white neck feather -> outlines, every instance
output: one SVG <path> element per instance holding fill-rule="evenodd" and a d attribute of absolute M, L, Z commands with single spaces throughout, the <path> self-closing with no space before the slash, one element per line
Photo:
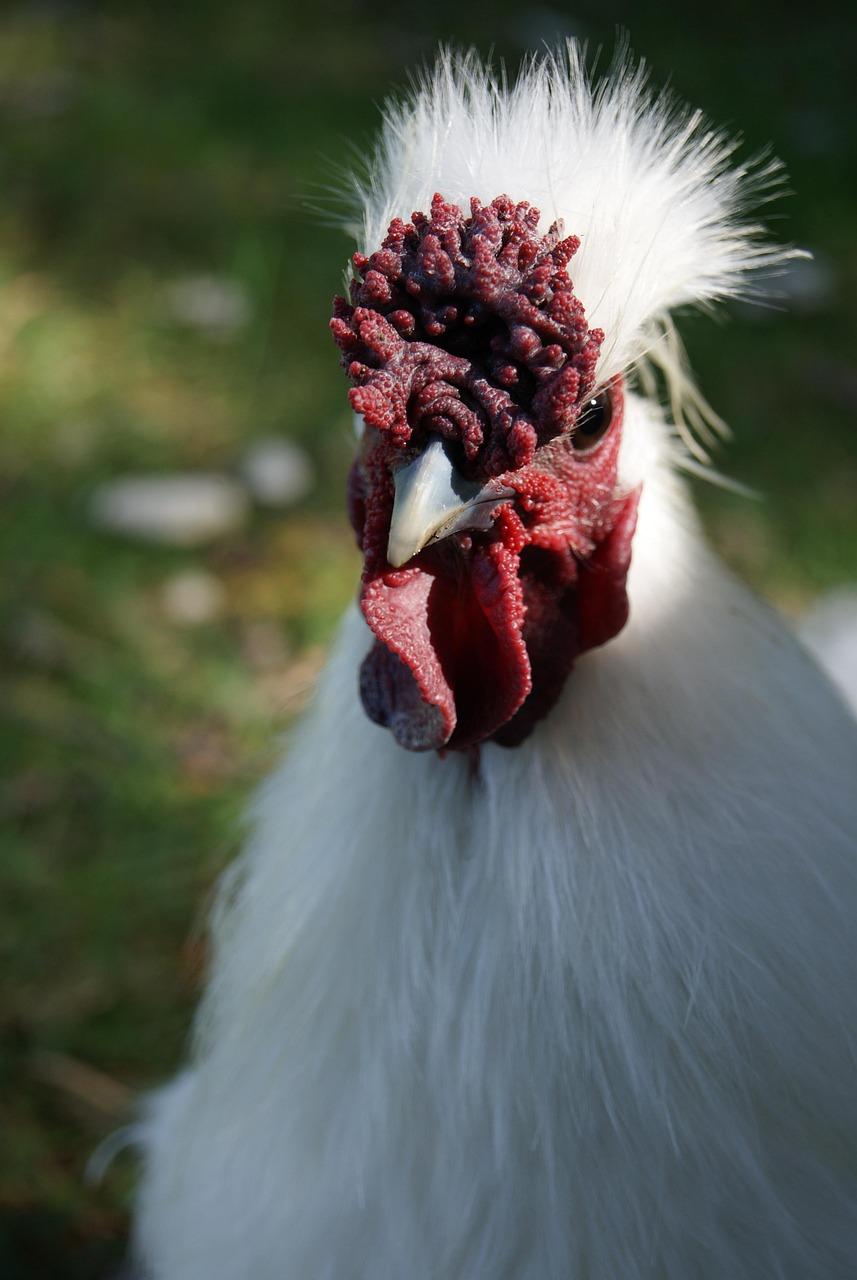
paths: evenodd
<path fill-rule="evenodd" d="M 580 659 L 559 705 L 520 749 L 485 746 L 476 775 L 465 757 L 410 756 L 362 714 L 355 675 L 369 635 L 352 610 L 310 713 L 257 803 L 252 847 L 226 888 L 216 924 L 217 960 L 200 1024 L 196 1065 L 153 1108 L 146 1138 L 150 1155 L 138 1230 L 160 1280 L 235 1280 L 234 1258 L 254 1280 L 608 1280 L 843 1276 L 853 1242 L 853 1186 L 829 1175 L 831 1152 L 857 1121 L 852 1075 L 842 1070 L 840 1028 L 857 1025 L 857 974 L 841 972 L 857 894 L 854 848 L 857 733 L 793 639 L 708 555 L 669 459 L 670 442 L 655 413 L 631 398 L 622 474 L 645 480 L 631 576 L 631 621 L 616 641 Z"/>

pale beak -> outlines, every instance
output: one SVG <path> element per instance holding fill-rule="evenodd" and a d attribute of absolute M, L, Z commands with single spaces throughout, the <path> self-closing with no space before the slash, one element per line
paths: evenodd
<path fill-rule="evenodd" d="M 458 531 L 490 528 L 495 507 L 513 497 L 512 491 L 500 485 L 496 480 L 484 485 L 464 479 L 456 470 L 442 441 L 434 439 L 420 455 L 397 470 L 394 475 L 395 494 L 387 550 L 388 563 L 400 568 L 427 546 Z"/>

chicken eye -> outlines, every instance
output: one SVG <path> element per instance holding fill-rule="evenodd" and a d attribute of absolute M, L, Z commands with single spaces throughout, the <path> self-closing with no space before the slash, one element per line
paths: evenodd
<path fill-rule="evenodd" d="M 582 453 L 588 452 L 603 438 L 612 423 L 612 405 L 609 391 L 604 391 L 597 396 L 592 398 L 583 406 L 572 431 L 571 443 L 575 451 Z"/>

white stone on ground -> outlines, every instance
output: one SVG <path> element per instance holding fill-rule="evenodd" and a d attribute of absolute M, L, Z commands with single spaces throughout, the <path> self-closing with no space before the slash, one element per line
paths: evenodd
<path fill-rule="evenodd" d="M 172 575 L 163 585 L 161 591 L 161 602 L 165 613 L 172 622 L 184 626 L 193 626 L 212 622 L 222 615 L 226 597 L 222 584 L 214 575 L 202 569 L 188 569 Z"/>
<path fill-rule="evenodd" d="M 285 507 L 298 501 L 310 491 L 314 479 L 312 465 L 306 453 L 298 446 L 282 438 L 272 437 L 257 441 L 244 454 L 240 466 L 242 476 L 254 498 L 259 504 L 274 507 Z"/>
<path fill-rule="evenodd" d="M 213 334 L 228 335 L 244 327 L 249 323 L 252 313 L 251 303 L 245 288 L 238 281 L 212 275 L 200 275 L 177 280 L 168 287 L 167 296 L 170 309 L 177 320 L 190 327 L 208 331 Z"/>
<path fill-rule="evenodd" d="M 857 587 L 838 589 L 821 598 L 803 619 L 799 627 L 800 634 L 821 665 L 857 712 Z"/>
<path fill-rule="evenodd" d="M 191 546 L 204 544 L 238 528 L 247 516 L 247 497 L 242 487 L 229 477 L 212 473 L 164 473 L 151 475 L 120 477 L 101 486 L 93 495 L 90 509 L 93 523 L 106 530 L 165 544 Z"/>

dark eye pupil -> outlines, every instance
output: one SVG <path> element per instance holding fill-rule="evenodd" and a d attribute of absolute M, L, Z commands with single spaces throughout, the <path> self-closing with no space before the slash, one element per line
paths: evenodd
<path fill-rule="evenodd" d="M 579 451 L 584 451 L 592 447 L 604 436 L 610 425 L 612 414 L 609 393 L 604 392 L 591 399 L 581 410 L 572 432 L 572 446 Z"/>

